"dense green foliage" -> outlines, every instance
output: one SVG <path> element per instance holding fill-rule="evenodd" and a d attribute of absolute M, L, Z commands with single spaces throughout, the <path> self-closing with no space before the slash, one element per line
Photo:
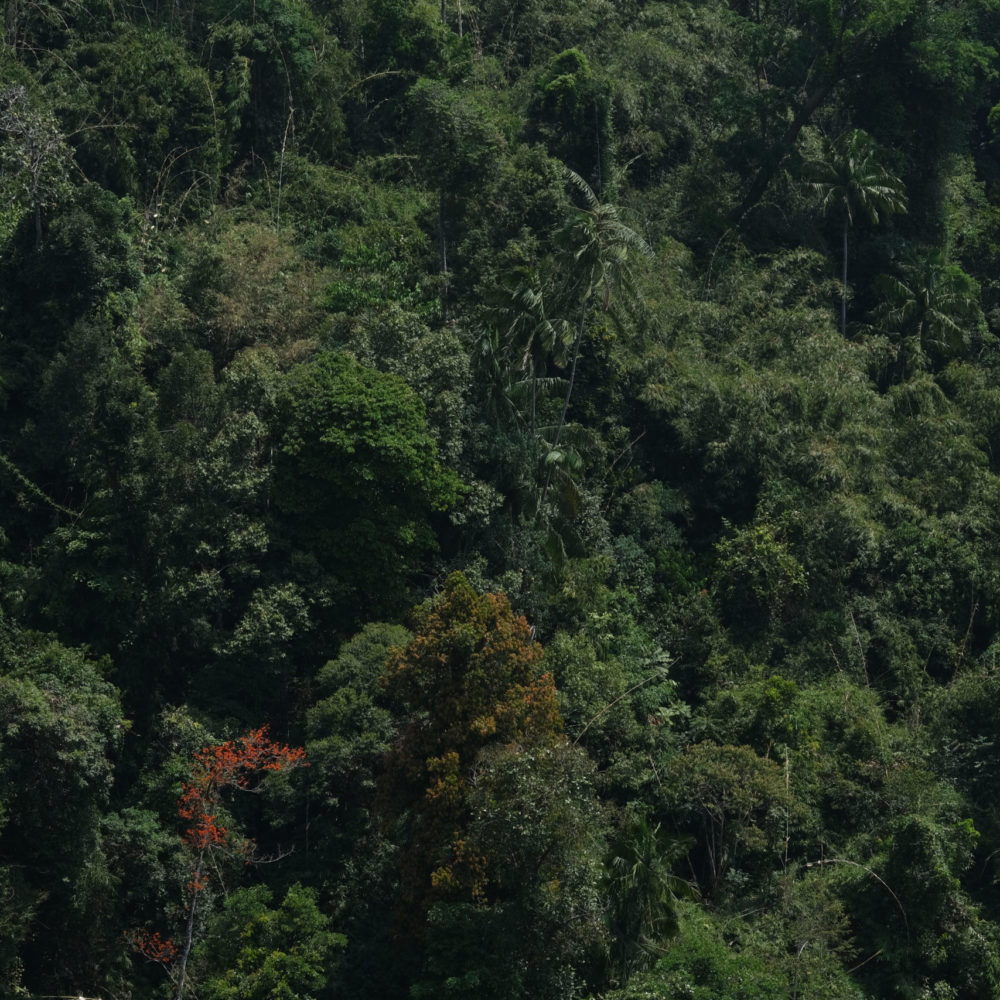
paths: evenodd
<path fill-rule="evenodd" d="M 321 1000 L 332 998 L 983 1000 L 1000 996 L 1000 664 L 1000 60 L 1000 10 L 989 0 L 748 3 L 743 0 L 171 0 L 8 0 L 0 43 L 0 995 L 128 999 Z M 204 762 L 266 726 L 301 768 L 219 801 L 195 867 L 182 805 Z"/>

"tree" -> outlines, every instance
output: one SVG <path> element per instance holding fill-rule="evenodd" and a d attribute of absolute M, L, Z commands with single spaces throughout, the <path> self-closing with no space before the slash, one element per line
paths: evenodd
<path fill-rule="evenodd" d="M 219 193 L 222 170 L 228 161 L 234 124 L 223 88 L 177 38 L 158 30 L 117 20 L 104 38 L 73 42 L 53 69 L 66 94 L 61 111 L 71 121 L 78 123 L 72 135 L 81 172 L 120 196 L 131 196 L 144 211 L 148 234 L 183 215 L 208 212 Z"/>
<path fill-rule="evenodd" d="M 304 750 L 277 743 L 270 739 L 265 726 L 215 747 L 206 747 L 194 755 L 190 780 L 184 783 L 178 806 L 178 815 L 190 824 L 182 836 L 191 861 L 191 876 L 187 886 L 186 922 L 180 947 L 175 946 L 172 939 L 162 939 L 159 932 L 134 931 L 135 948 L 148 959 L 164 964 L 175 983 L 175 1000 L 182 1000 L 187 983 L 187 969 L 194 940 L 197 904 L 200 896 L 209 885 L 213 856 L 220 853 L 236 853 L 248 864 L 255 860 L 252 842 L 238 836 L 219 821 L 225 791 L 260 792 L 269 773 L 285 771 L 306 765 Z"/>
<path fill-rule="evenodd" d="M 987 4 L 969 3 L 944 14 L 912 0 L 860 0 L 848 3 L 837 0 L 798 0 L 787 4 L 740 3 L 731 12 L 741 44 L 741 62 L 747 76 L 735 110 L 743 119 L 736 127 L 735 149 L 743 155 L 743 171 L 748 152 L 760 165 L 740 204 L 728 216 L 737 224 L 757 204 L 794 151 L 801 132 L 827 106 L 834 115 L 847 113 L 853 121 L 883 122 L 890 134 L 902 120 L 911 125 L 906 138 L 920 131 L 913 158 L 924 175 L 933 172 L 927 152 L 928 103 L 934 101 L 942 118 L 961 110 L 968 114 L 967 98 L 975 93 L 977 79 L 990 74 L 994 53 L 991 30 L 976 23 L 989 17 Z M 946 132 L 951 124 L 938 120 L 932 123 Z M 887 63 L 894 70 L 880 78 Z M 871 101 L 872 93 L 879 93 L 881 100 Z"/>
<path fill-rule="evenodd" d="M 399 935 L 412 950 L 414 994 L 496 997 L 569 996 L 579 970 L 602 946 L 597 887 L 604 832 L 592 795 L 592 764 L 563 736 L 552 675 L 539 672 L 542 651 L 523 616 L 516 616 L 504 594 L 478 594 L 461 574 L 453 574 L 438 599 L 416 610 L 413 640 L 390 655 L 386 670 L 388 693 L 401 702 L 410 718 L 386 759 L 378 806 L 382 819 L 402 839 Z M 482 942 L 503 940 L 507 954 Z"/>
<path fill-rule="evenodd" d="M 500 133 L 479 104 L 437 80 L 421 79 L 408 91 L 407 100 L 414 126 L 414 146 L 421 169 L 438 194 L 438 244 L 441 285 L 440 297 L 442 318 L 447 322 L 449 291 L 448 228 L 456 201 L 474 188 L 477 192 L 496 170 L 501 146 Z"/>
<path fill-rule="evenodd" d="M 102 991 L 107 984 L 107 959 L 116 947 L 105 935 L 114 925 L 115 890 L 101 831 L 102 817 L 109 811 L 112 783 L 128 724 L 122 713 L 120 692 L 106 679 L 111 664 L 62 645 L 52 637 L 22 630 L 0 613 L 0 958 L 0 988 L 17 997 L 22 973 L 31 992 L 63 994 L 71 990 Z"/>
<path fill-rule="evenodd" d="M 723 607 L 732 622 L 752 629 L 764 627 L 786 614 L 788 606 L 807 591 L 807 579 L 805 571 L 781 535 L 781 529 L 766 523 L 755 523 L 752 527 L 734 530 L 729 537 L 721 539 L 716 547 L 718 562 L 716 571 Z"/>
<path fill-rule="evenodd" d="M 308 637 L 299 608 L 305 601 L 285 574 L 276 585 L 261 567 L 271 542 L 268 515 L 271 450 L 269 394 L 280 378 L 273 355 L 262 351 L 233 362 L 217 381 L 209 353 L 177 346 L 152 385 L 124 351 L 116 351 L 108 324 L 77 325 L 49 366 L 41 390 L 35 454 L 55 469 L 64 469 L 76 496 L 88 497 L 82 517 L 67 518 L 49 533 L 39 558 L 39 593 L 47 594 L 45 610 L 64 633 L 112 656 L 130 712 L 149 720 L 158 703 L 205 699 L 206 691 L 238 708 L 229 715 L 249 724 L 267 710 L 275 720 L 288 689 L 287 647 Z M 259 671 L 252 684 L 245 684 L 247 668 Z"/>
<path fill-rule="evenodd" d="M 419 1000 L 445 996 L 467 1000 L 569 1000 L 580 995 L 582 983 L 596 979 L 605 956 L 606 933 L 601 875 L 607 828 L 593 793 L 594 767 L 583 752 L 564 739 L 547 746 L 493 745 L 481 750 L 467 796 L 468 822 L 463 831 L 467 856 L 482 858 L 487 879 L 482 900 L 442 900 L 431 906 L 424 935 L 423 969 L 410 994 Z"/>
<path fill-rule="evenodd" d="M 877 225 L 880 212 L 887 214 L 906 211 L 906 200 L 902 182 L 881 161 L 881 153 L 870 136 L 858 129 L 844 133 L 830 145 L 825 159 L 810 162 L 808 171 L 813 188 L 819 193 L 824 214 L 831 212 L 842 219 L 842 266 L 841 333 L 846 336 L 848 235 L 857 215 L 861 214 Z"/>
<path fill-rule="evenodd" d="M 424 403 L 428 433 L 435 439 L 440 460 L 453 468 L 460 461 L 469 431 L 469 398 L 471 386 L 470 366 L 462 334 L 452 325 L 432 329 L 415 313 L 389 301 L 366 309 L 357 316 L 343 317 L 335 326 L 336 337 L 346 350 L 365 366 L 402 377 Z"/>
<path fill-rule="evenodd" d="M 459 495 L 459 478 L 439 463 L 435 441 L 426 429 L 424 405 L 401 378 L 367 369 L 345 353 L 324 352 L 289 372 L 279 398 L 280 437 L 272 479 L 274 500 L 292 540 L 323 573 L 338 605 L 335 613 L 338 623 L 351 622 L 363 611 L 366 616 L 397 607 L 410 576 L 437 546 L 430 515 L 448 508 Z"/>
<path fill-rule="evenodd" d="M 15 84 L 0 91 L 0 133 L 5 139 L 0 145 L 0 162 L 6 174 L 17 182 L 34 217 L 35 248 L 40 248 L 43 240 L 42 210 L 68 190 L 68 169 L 72 154 L 52 115 L 32 106 L 24 86 Z"/>
<path fill-rule="evenodd" d="M 970 329 L 975 329 L 982 321 L 977 283 L 957 264 L 949 262 L 942 250 L 932 250 L 924 256 L 912 255 L 901 265 L 899 276 L 883 275 L 876 279 L 876 286 L 885 298 L 873 313 L 876 321 L 899 335 L 899 362 L 904 375 L 909 375 L 922 368 L 932 359 L 942 363 L 958 355 L 970 342 Z"/>
<path fill-rule="evenodd" d="M 273 894 L 263 885 L 238 889 L 228 896 L 221 912 L 214 915 L 197 950 L 193 961 L 199 966 L 201 986 L 198 994 L 208 1000 L 308 1000 L 326 988 L 334 953 L 345 944 L 344 936 L 330 930 L 328 917 L 319 910 L 315 891 L 297 883 L 292 885 L 279 905 L 272 905 Z"/>
<path fill-rule="evenodd" d="M 89 182 L 78 188 L 50 216 L 41 248 L 37 247 L 35 227 L 26 217 L 8 243 L 0 263 L 0 320 L 5 334 L 0 354 L 7 390 L 16 402 L 16 409 L 8 402 L 5 420 L 24 415 L 26 398 L 31 400 L 43 371 L 78 321 L 113 321 L 122 334 L 127 330 L 126 318 L 141 280 L 140 262 L 133 238 L 135 218 L 131 204 Z"/>
<path fill-rule="evenodd" d="M 360 26 L 364 33 L 361 45 L 362 60 L 365 69 L 376 72 L 388 69 L 398 71 L 421 72 L 437 60 L 449 33 L 447 27 L 443 25 L 435 4 L 426 0 L 370 0 L 365 5 L 365 16 Z"/>
<path fill-rule="evenodd" d="M 799 807 L 787 785 L 780 764 L 759 756 L 749 747 L 739 747 L 703 742 L 690 747 L 671 764 L 672 789 L 666 794 L 676 800 L 679 812 L 689 817 L 692 829 L 699 837 L 696 854 L 704 860 L 704 882 L 709 892 L 718 892 L 726 874 L 737 859 L 747 862 L 756 854 L 766 869 L 768 853 L 777 858 L 779 845 Z"/>
<path fill-rule="evenodd" d="M 466 856 L 461 830 L 466 810 L 465 800 L 479 751 L 490 744 L 543 743 L 554 739 L 561 725 L 552 677 L 536 671 L 543 649 L 533 640 L 525 618 L 515 615 L 503 594 L 478 594 L 461 574 L 452 574 L 437 602 L 416 611 L 415 635 L 406 647 L 395 649 L 388 660 L 385 679 L 391 694 L 403 703 L 411 718 L 387 758 L 382 782 L 383 812 L 399 817 L 407 807 L 413 808 L 413 834 L 406 852 L 403 891 L 407 903 L 423 910 L 436 898 L 485 899 L 488 877 L 478 858 Z"/>
<path fill-rule="evenodd" d="M 313 796 L 312 851 L 328 852 L 331 869 L 363 836 L 368 825 L 376 777 L 397 730 L 397 720 L 387 705 L 388 697 L 381 680 L 389 653 L 410 643 L 412 636 L 403 626 L 369 623 L 362 631 L 342 645 L 337 657 L 321 669 L 314 684 L 322 697 L 309 709 L 307 716 L 310 781 Z"/>
<path fill-rule="evenodd" d="M 677 898 L 690 898 L 694 894 L 689 884 L 672 873 L 672 863 L 683 851 L 683 841 L 665 836 L 660 823 L 652 824 L 640 808 L 631 810 L 624 816 L 616 837 L 612 841 L 610 855 L 606 866 L 605 883 L 608 898 L 607 917 L 612 936 L 611 957 L 611 979 L 623 984 L 638 970 L 649 967 L 665 950 L 665 942 L 678 931 Z"/>
<path fill-rule="evenodd" d="M 570 48 L 553 57 L 539 79 L 528 113 L 529 134 L 544 139 L 551 155 L 568 164 L 574 171 L 587 178 L 597 192 L 601 192 L 610 175 L 612 144 L 609 87 L 596 79 L 586 55 L 577 48 Z"/>
<path fill-rule="evenodd" d="M 639 295 L 634 280 L 632 261 L 636 256 L 650 258 L 652 252 L 642 237 L 622 221 L 617 207 L 601 201 L 587 182 L 575 172 L 567 169 L 566 178 L 581 194 L 586 207 L 574 209 L 555 237 L 556 252 L 546 281 L 538 291 L 523 289 L 518 294 L 530 327 L 542 334 L 543 342 L 555 342 L 562 336 L 569 372 L 564 399 L 545 459 L 546 476 L 539 504 L 543 505 L 551 482 L 554 467 L 561 459 L 559 448 L 573 391 L 583 339 L 594 309 L 613 318 L 638 305 Z M 552 300 L 545 306 L 546 296 Z"/>
<path fill-rule="evenodd" d="M 150 340 L 155 338 L 158 349 L 180 347 L 176 340 L 189 341 L 212 352 L 217 368 L 231 365 L 241 348 L 268 346 L 283 360 L 301 358 L 303 344 L 312 342 L 323 316 L 317 302 L 322 284 L 317 268 L 294 247 L 288 238 L 256 219 L 230 225 L 223 222 L 210 231 L 187 232 L 180 245 L 185 264 L 173 288 L 179 291 L 186 309 L 181 317 L 170 317 L 183 324 L 183 331 L 172 343 L 164 323 L 148 323 Z M 148 291 L 151 298 L 155 293 L 155 286 Z"/>

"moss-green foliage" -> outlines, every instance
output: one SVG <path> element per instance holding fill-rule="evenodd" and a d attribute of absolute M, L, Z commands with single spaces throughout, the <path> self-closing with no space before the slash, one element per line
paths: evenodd
<path fill-rule="evenodd" d="M 334 953 L 345 944 L 343 935 L 330 931 L 328 918 L 318 908 L 314 891 L 297 884 L 290 887 L 280 905 L 272 906 L 272 893 L 264 886 L 240 889 L 229 896 L 223 909 L 214 916 L 195 959 L 202 982 L 201 993 L 211 1000 L 267 1000 L 279 997 L 289 1000 L 305 1000 L 322 989 L 330 970 Z"/>
<path fill-rule="evenodd" d="M 611 133 L 608 120 L 610 104 L 606 86 L 596 79 L 587 56 L 577 48 L 569 48 L 550 60 L 536 84 L 536 92 L 529 108 L 530 132 L 544 142 L 549 152 L 586 178 L 599 190 L 609 170 Z"/>
<path fill-rule="evenodd" d="M 82 981 L 96 987 L 104 982 L 101 962 L 94 961 L 95 954 L 104 954 L 107 961 L 115 961 L 117 948 L 105 930 L 118 915 L 114 900 L 116 878 L 110 867 L 101 832 L 102 815 L 110 811 L 111 780 L 126 731 L 118 692 L 106 678 L 109 663 L 92 660 L 79 650 L 64 647 L 52 637 L 23 632 L 2 618 L 0 622 L 0 825 L 0 884 L 5 888 L 5 915 L 0 921 L 5 943 L 0 949 L 0 977 L 16 996 L 21 969 L 31 982 L 58 982 L 53 962 L 77 968 Z"/>
<path fill-rule="evenodd" d="M 843 916 L 824 882 L 811 876 L 799 884 L 792 878 L 783 879 L 762 927 L 755 932 L 698 909 L 690 903 L 680 903 L 680 929 L 653 970 L 636 976 L 627 987 L 604 994 L 611 1000 L 651 1000 L 665 996 L 681 996 L 701 1000 L 750 1000 L 754 998 L 782 998 L 793 994 L 831 1000 L 861 1000 L 865 995 L 840 968 L 841 952 L 845 949 Z M 810 922 L 802 922 L 806 913 Z"/>
<path fill-rule="evenodd" d="M 450 506 L 458 496 L 458 476 L 439 465 L 434 439 L 427 432 L 422 404 L 401 378 L 367 369 L 345 353 L 325 352 L 289 373 L 278 400 L 282 428 L 272 490 L 277 508 L 285 516 L 295 544 L 328 575 L 343 605 L 359 614 L 395 604 L 408 578 L 435 544 L 429 516 Z"/>

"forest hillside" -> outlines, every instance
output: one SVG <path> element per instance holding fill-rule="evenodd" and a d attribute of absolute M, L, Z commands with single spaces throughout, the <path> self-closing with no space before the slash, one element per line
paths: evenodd
<path fill-rule="evenodd" d="M 1000 6 L 982 0 L 7 0 L 0 53 L 0 996 L 149 1000 L 655 1000 L 986 1000 L 1000 996 Z"/>

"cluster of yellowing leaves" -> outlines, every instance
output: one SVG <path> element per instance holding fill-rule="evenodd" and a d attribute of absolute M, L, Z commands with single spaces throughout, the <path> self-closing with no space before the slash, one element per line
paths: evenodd
<path fill-rule="evenodd" d="M 552 674 L 538 672 L 543 652 L 525 618 L 515 614 L 505 594 L 480 594 L 459 574 L 453 575 L 436 603 L 420 612 L 416 633 L 409 644 L 393 651 L 387 664 L 386 684 L 391 693 L 405 701 L 413 712 L 412 720 L 389 755 L 383 782 L 383 812 L 390 816 L 412 809 L 415 834 L 403 857 L 403 897 L 410 914 L 419 913 L 437 899 L 485 900 L 489 892 L 492 867 L 489 855 L 466 840 L 467 798 L 480 751 L 489 746 L 547 745 L 562 738 L 562 723 Z"/>

